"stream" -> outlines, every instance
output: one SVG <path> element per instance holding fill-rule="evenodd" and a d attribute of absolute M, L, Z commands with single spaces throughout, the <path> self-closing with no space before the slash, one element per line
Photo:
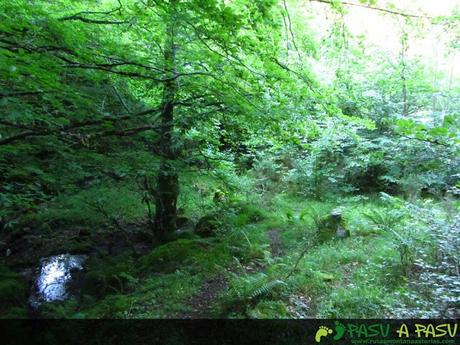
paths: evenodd
<path fill-rule="evenodd" d="M 83 264 L 88 257 L 84 255 L 61 254 L 41 259 L 37 271 L 37 277 L 33 285 L 31 294 L 29 300 L 30 305 L 33 309 L 37 309 L 41 304 L 46 302 L 61 301 L 66 299 L 73 295 L 78 288 L 79 282 L 81 279 L 83 268 Z"/>

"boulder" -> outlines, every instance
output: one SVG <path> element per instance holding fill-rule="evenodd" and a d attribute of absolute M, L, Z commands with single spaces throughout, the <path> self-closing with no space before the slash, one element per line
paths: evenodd
<path fill-rule="evenodd" d="M 328 215 L 324 217 L 319 221 L 317 230 L 318 238 L 321 242 L 327 241 L 333 238 L 344 238 L 350 236 L 350 232 L 346 228 L 344 220 L 342 216 L 342 208 L 336 208 Z"/>
<path fill-rule="evenodd" d="M 217 215 L 215 214 L 211 214 L 209 215 L 203 216 L 197 223 L 194 230 L 194 233 L 202 237 L 209 237 L 214 236 L 219 224 L 219 220 Z"/>

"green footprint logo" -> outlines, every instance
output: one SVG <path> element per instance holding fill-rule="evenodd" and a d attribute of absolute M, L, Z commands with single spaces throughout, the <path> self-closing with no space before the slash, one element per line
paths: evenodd
<path fill-rule="evenodd" d="M 340 340 L 343 336 L 345 332 L 346 328 L 341 322 L 336 321 L 335 324 L 335 333 L 336 333 L 333 338 L 335 340 Z"/>
<path fill-rule="evenodd" d="M 316 333 L 315 338 L 316 342 L 320 342 L 322 337 L 327 336 L 333 332 L 332 330 L 325 326 L 320 326 L 317 332 Z"/>

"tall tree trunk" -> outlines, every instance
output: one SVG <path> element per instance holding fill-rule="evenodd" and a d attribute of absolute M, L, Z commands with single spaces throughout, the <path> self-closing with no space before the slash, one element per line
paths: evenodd
<path fill-rule="evenodd" d="M 175 25 L 175 14 L 172 8 L 164 46 L 164 63 L 166 80 L 163 87 L 162 106 L 161 118 L 160 143 L 161 163 L 157 178 L 157 184 L 155 194 L 155 201 L 156 209 L 154 223 L 153 222 L 155 239 L 160 242 L 164 242 L 168 233 L 176 229 L 177 207 L 177 201 L 179 193 L 179 183 L 178 174 L 174 163 L 177 155 L 173 147 L 174 113 L 174 101 L 177 90 L 176 73 L 176 64 Z"/>

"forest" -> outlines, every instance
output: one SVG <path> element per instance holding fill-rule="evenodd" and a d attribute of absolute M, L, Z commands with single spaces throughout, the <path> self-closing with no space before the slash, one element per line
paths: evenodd
<path fill-rule="evenodd" d="M 460 311 L 460 5 L 459 1 L 305 0 L 0 0 L 0 319 L 189 319 L 458 318 Z"/>

